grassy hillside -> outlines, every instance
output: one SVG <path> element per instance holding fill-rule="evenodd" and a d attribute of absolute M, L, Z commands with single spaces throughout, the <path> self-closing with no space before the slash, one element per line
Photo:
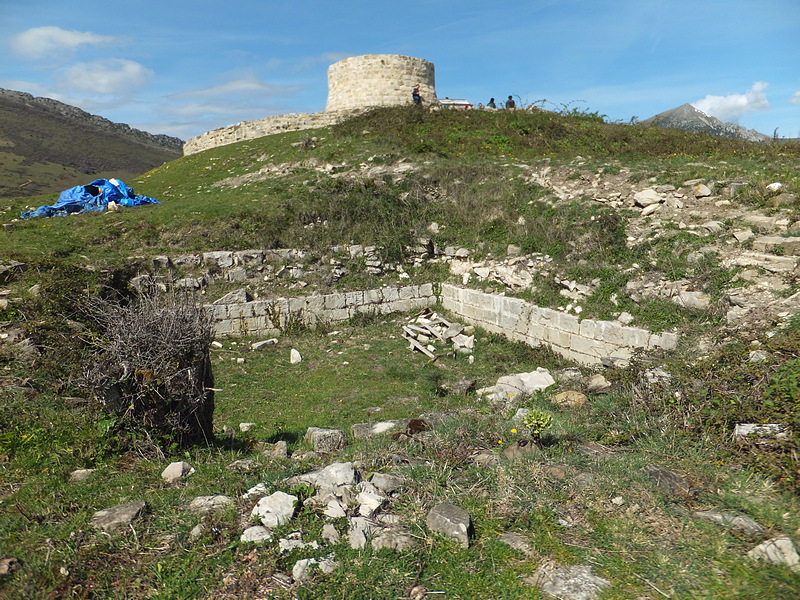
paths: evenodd
<path fill-rule="evenodd" d="M 62 114 L 53 108 L 32 102 L 24 102 L 0 94 L 0 198 L 53 193 L 100 178 L 118 177 L 124 181 L 180 156 L 179 151 L 145 143 L 129 135 L 99 127 L 96 123 L 81 120 Z"/>
<path fill-rule="evenodd" d="M 800 575 L 786 566 L 753 561 L 746 553 L 765 540 L 785 535 L 799 548 L 800 320 L 794 315 L 799 285 L 790 244 L 800 222 L 800 146 L 790 142 L 757 145 L 661 128 L 607 123 L 596 113 L 422 111 L 398 108 L 376 110 L 329 129 L 290 133 L 225 146 L 175 160 L 126 182 L 163 204 L 61 218 L 14 221 L 21 209 L 54 201 L 54 194 L 2 200 L 6 226 L 0 234 L 1 277 L 0 558 L 14 557 L 20 566 L 0 576 L 3 597 L 166 598 L 547 598 L 540 578 L 550 567 L 582 565 L 609 582 L 599 599 L 796 598 Z M 133 302 L 128 280 L 144 271 L 170 279 L 205 277 L 204 301 L 241 287 L 262 298 L 445 280 L 524 298 L 541 306 L 681 335 L 678 352 L 639 352 L 627 366 L 592 369 L 573 364 L 545 348 L 527 348 L 478 329 L 473 359 L 445 352 L 435 361 L 409 351 L 400 329 L 411 315 L 393 315 L 311 330 L 291 326 L 272 347 L 253 352 L 250 339 L 224 340 L 211 351 L 216 393 L 215 438 L 207 445 L 180 447 L 133 428 L 97 401 L 87 383 L 108 335 L 90 309 L 116 295 Z M 263 546 L 239 540 L 255 501 L 242 498 L 256 484 L 308 498 L 314 491 L 285 479 L 335 461 L 355 461 L 364 476 L 391 472 L 407 483 L 383 511 L 396 515 L 414 538 L 412 550 L 353 549 L 346 543 L 280 551 L 276 539 L 300 531 L 304 541 L 321 541 L 321 508 L 307 504 Z M 521 457 L 508 451 L 536 438 L 513 415 L 474 393 L 505 375 L 539 368 L 555 373 L 557 384 L 521 400 L 518 406 L 548 413 L 553 424 Z M 156 271 L 154 261 L 210 250 L 303 249 L 305 258 L 269 264 L 243 281 L 226 281 L 218 270 L 184 264 Z M 425 515 L 438 502 L 455 502 L 473 517 L 474 534 L 467 549 L 428 530 Z M 141 498 L 148 505 L 144 515 L 118 534 L 106 535 L 89 525 L 95 511 Z M 431 429 L 365 439 L 350 436 L 353 423 L 429 415 Z M 311 427 L 342 428 L 349 443 L 334 455 L 315 455 L 303 435 Z M 299 584 L 288 577 L 299 559 L 330 556 L 340 564 L 334 572 Z M 737 423 L 779 423 L 787 435 L 756 444 L 732 439 Z M 230 508 L 201 517 L 187 508 L 193 497 L 223 494 L 236 500 Z M 483 267 L 500 265 L 514 273 L 535 263 L 526 286 L 475 275 Z M 760 526 L 755 532 L 703 520 L 701 512 L 750 517 Z M 159 476 L 169 462 L 189 461 L 197 473 L 172 485 Z M 669 197 L 654 211 L 636 205 L 633 194 L 651 188 Z M 690 306 L 649 292 L 673 286 L 706 303 Z M 374 246 L 383 272 L 371 272 L 353 246 Z M 471 267 L 458 270 L 443 249 L 466 249 Z M 68 479 L 79 467 L 97 469 L 83 484 Z M 293 458 L 271 457 L 275 442 L 286 442 Z M 515 532 L 525 543 L 511 548 L 498 536 Z M 329 520 L 346 539 L 348 520 Z M 562 392 L 580 392 L 583 402 L 565 402 Z M 421 243 L 442 251 L 421 260 Z M 290 349 L 301 350 L 303 362 L 290 364 Z M 708 187 L 709 196 L 694 196 L 698 181 Z M 671 476 L 652 476 L 653 464 Z"/>

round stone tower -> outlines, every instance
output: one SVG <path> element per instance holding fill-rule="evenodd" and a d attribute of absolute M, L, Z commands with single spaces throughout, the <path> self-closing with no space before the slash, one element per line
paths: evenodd
<path fill-rule="evenodd" d="M 410 104 L 412 100 L 412 89 L 415 84 L 420 84 L 420 93 L 423 99 L 423 105 L 436 104 L 434 64 L 428 61 L 407 56 L 395 55 L 363 55 L 344 59 L 335 63 L 328 68 L 328 94 L 326 111 L 332 111 L 379 106 Z"/>

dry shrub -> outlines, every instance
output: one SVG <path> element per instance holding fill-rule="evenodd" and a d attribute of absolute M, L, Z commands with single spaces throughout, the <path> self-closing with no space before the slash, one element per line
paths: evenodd
<path fill-rule="evenodd" d="M 121 418 L 121 423 L 126 429 L 144 431 L 159 442 L 184 446 L 191 443 L 210 441 L 213 437 L 214 383 L 210 359 L 210 348 L 213 332 L 210 318 L 188 293 L 144 293 L 129 304 L 105 301 L 97 302 L 93 311 L 104 333 L 97 341 L 98 353 L 87 377 L 96 397 Z"/>

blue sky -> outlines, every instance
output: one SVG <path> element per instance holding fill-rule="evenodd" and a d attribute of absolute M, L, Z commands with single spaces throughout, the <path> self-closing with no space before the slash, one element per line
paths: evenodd
<path fill-rule="evenodd" d="M 343 58 L 363 54 L 404 54 L 435 63 L 437 95 L 480 102 L 513 94 L 524 104 L 538 102 L 546 108 L 576 107 L 605 114 L 611 120 L 644 119 L 688 101 L 707 113 L 771 135 L 800 138 L 800 0 L 542 0 L 469 2 L 448 0 L 362 1 L 282 0 L 0 0 L 0 86 L 58 100 L 153 133 L 164 133 L 186 139 L 217 127 L 277 114 L 324 111 L 327 94 L 327 66 Z"/>

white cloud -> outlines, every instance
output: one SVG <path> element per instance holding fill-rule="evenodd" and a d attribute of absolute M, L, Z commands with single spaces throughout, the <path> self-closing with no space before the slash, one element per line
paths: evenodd
<path fill-rule="evenodd" d="M 301 86 L 280 86 L 267 83 L 260 80 L 254 75 L 250 75 L 231 80 L 221 84 L 202 89 L 194 90 L 190 90 L 173 94 L 171 98 L 187 98 L 196 97 L 203 98 L 233 95 L 240 97 L 243 94 L 250 96 L 261 94 L 273 96 L 274 95 L 284 95 L 291 94 L 299 90 Z"/>
<path fill-rule="evenodd" d="M 711 116 L 716 117 L 723 121 L 737 122 L 741 116 L 753 112 L 768 110 L 769 104 L 765 91 L 770 84 L 760 81 L 753 84 L 749 91 L 743 94 L 732 94 L 724 96 L 707 95 L 704 99 L 691 103 L 694 107 Z"/>
<path fill-rule="evenodd" d="M 89 32 L 70 31 L 53 26 L 44 26 L 29 29 L 10 38 L 10 47 L 15 53 L 28 59 L 37 60 L 59 56 L 66 51 L 70 52 L 81 46 L 87 45 L 110 44 L 116 39 L 114 36 L 100 35 Z"/>
<path fill-rule="evenodd" d="M 57 73 L 55 79 L 57 88 L 92 96 L 103 96 L 130 97 L 147 84 L 154 75 L 153 71 L 136 62 L 124 59 L 113 58 L 73 64 Z"/>
<path fill-rule="evenodd" d="M 791 103 L 796 104 L 800 104 L 800 91 L 796 91 L 791 97 L 790 100 Z"/>

